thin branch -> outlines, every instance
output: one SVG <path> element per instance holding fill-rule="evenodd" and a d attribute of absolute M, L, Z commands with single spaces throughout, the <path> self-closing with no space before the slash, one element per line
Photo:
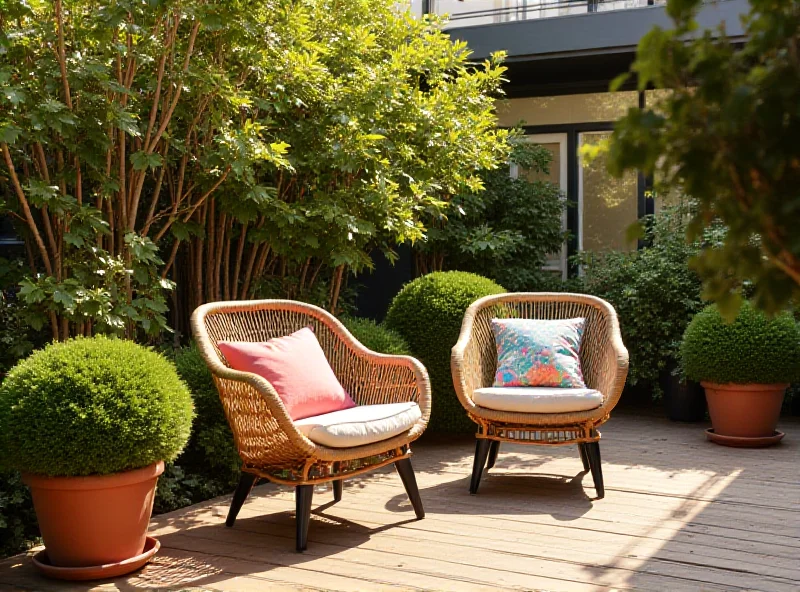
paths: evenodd
<path fill-rule="evenodd" d="M 330 312 L 335 315 L 336 313 L 342 282 L 345 265 L 341 263 L 336 270 L 332 287 L 332 295 L 330 305 Z"/>
<path fill-rule="evenodd" d="M 71 98 L 70 88 L 67 76 L 65 47 L 63 13 L 62 0 L 55 0 L 55 12 L 57 24 L 58 50 L 58 59 L 62 82 L 65 98 L 65 102 L 70 111 L 74 110 Z"/>
<path fill-rule="evenodd" d="M 151 143 L 151 147 L 146 147 L 147 150 L 156 145 L 164 133 L 171 119 L 173 113 L 178 103 L 182 90 L 182 84 L 179 79 L 175 93 L 167 113 L 163 116 L 161 124 Z M 191 32 L 182 72 L 183 74 L 187 71 L 200 25 L 198 20 L 194 25 Z"/>
<path fill-rule="evenodd" d="M 169 257 L 163 270 L 161 275 L 162 279 L 166 278 L 176 258 L 179 246 L 181 242 L 179 239 L 176 239 L 173 244 Z"/>
<path fill-rule="evenodd" d="M 161 169 L 153 193 L 145 224 L 141 233 L 143 237 L 147 235 L 154 220 L 154 214 L 159 198 L 163 183 L 164 176 L 167 168 L 166 163 Z"/>
<path fill-rule="evenodd" d="M 79 157 L 75 155 L 75 160 L 76 180 L 75 184 L 76 190 L 76 199 L 78 204 L 81 205 L 83 202 L 82 174 L 82 172 Z"/>
<path fill-rule="evenodd" d="M 53 275 L 53 271 L 52 264 L 45 245 L 34 219 L 29 205 L 19 181 L 11 156 L 8 146 L 6 142 L 0 142 L 0 149 L 2 149 L 5 162 L 10 174 L 11 180 L 26 219 L 29 228 L 37 245 L 48 275 Z"/>
<path fill-rule="evenodd" d="M 183 222 L 185 223 L 189 221 L 199 206 L 205 203 L 207 199 L 219 186 L 225 179 L 230 171 L 230 167 L 228 167 L 225 172 L 215 184 L 195 203 L 184 217 Z M 164 235 L 174 222 L 176 218 L 171 217 L 159 232 L 154 240 L 157 243 Z"/>
<path fill-rule="evenodd" d="M 236 299 L 240 276 L 241 267 L 241 263 L 243 255 L 244 247 L 246 243 L 246 239 L 248 227 L 248 223 L 245 222 L 242 227 L 238 243 L 235 261 L 234 271 L 231 286 L 230 293 L 234 299 Z"/>

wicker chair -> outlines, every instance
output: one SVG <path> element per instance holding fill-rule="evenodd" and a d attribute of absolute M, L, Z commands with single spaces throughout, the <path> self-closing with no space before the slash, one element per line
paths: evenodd
<path fill-rule="evenodd" d="M 425 368 L 412 357 L 379 354 L 366 348 L 355 339 L 336 318 L 318 307 L 292 301 L 264 300 L 260 301 L 221 302 L 202 305 L 192 315 L 191 326 L 200 351 L 211 371 L 242 462 L 242 474 L 231 504 L 226 524 L 232 526 L 241 507 L 258 479 L 294 486 L 296 491 L 297 551 L 306 549 L 313 489 L 315 484 L 333 482 L 334 498 L 337 502 L 342 497 L 342 480 L 394 463 L 419 520 L 425 516 L 410 459 L 410 444 L 423 433 L 430 415 L 431 399 L 429 380 Z M 316 444 L 307 438 L 295 427 L 278 395 L 270 383 L 259 375 L 235 370 L 227 366 L 216 345 L 222 340 L 261 342 L 291 333 L 307 326 L 312 327 L 338 380 L 358 405 L 367 405 L 414 401 L 420 406 L 421 418 L 405 433 L 374 443 L 348 448 L 332 448 Z"/>
<path fill-rule="evenodd" d="M 458 342 L 452 349 L 451 366 L 455 390 L 470 418 L 478 424 L 476 448 L 470 492 L 477 493 L 484 466 L 490 469 L 494 466 L 501 442 L 546 445 L 560 445 L 577 444 L 585 472 L 591 470 L 598 498 L 605 497 L 599 445 L 600 434 L 596 429 L 606 421 L 619 399 L 626 380 L 628 365 L 628 353 L 622 342 L 616 314 L 612 306 L 599 298 L 585 295 L 556 293 L 508 293 L 479 299 L 466 310 Z M 479 406 L 472 400 L 475 389 L 492 386 L 497 364 L 497 352 L 490 319 L 499 318 L 560 319 L 585 317 L 586 323 L 580 351 L 581 364 L 587 386 L 603 394 L 603 403 L 595 409 L 566 413 L 530 413 L 501 411 Z"/>

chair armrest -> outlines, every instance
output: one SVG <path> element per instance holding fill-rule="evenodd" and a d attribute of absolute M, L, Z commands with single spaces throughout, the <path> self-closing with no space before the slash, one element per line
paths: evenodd
<path fill-rule="evenodd" d="M 629 354 L 622 341 L 616 314 L 614 314 L 608 325 L 608 334 L 602 351 L 602 370 L 600 374 L 598 383 L 595 387 L 604 395 L 604 401 L 600 409 L 609 414 L 619 401 L 626 382 L 629 364 Z"/>
<path fill-rule="evenodd" d="M 491 386 L 493 381 L 489 366 L 495 362 L 486 358 L 486 344 L 482 342 L 487 336 L 477 334 L 475 318 L 480 309 L 480 300 L 468 308 L 463 319 L 459 338 L 451 351 L 451 370 L 454 388 L 460 402 L 468 411 L 475 407 L 472 397 L 473 392 L 480 388 Z"/>
<path fill-rule="evenodd" d="M 336 374 L 348 392 L 357 404 L 364 405 L 404 402 L 415 402 L 419 405 L 423 422 L 427 424 L 431 411 L 431 388 L 427 369 L 416 359 L 409 356 L 384 354 L 371 350 L 358 341 L 336 318 L 334 328 L 348 352 L 343 364 L 336 364 Z"/>

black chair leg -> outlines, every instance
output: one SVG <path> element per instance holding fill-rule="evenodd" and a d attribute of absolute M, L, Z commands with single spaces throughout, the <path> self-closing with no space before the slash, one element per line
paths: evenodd
<path fill-rule="evenodd" d="M 425 515 L 414 472 L 410 459 L 406 458 L 397 461 L 394 463 L 416 515 L 417 519 L 423 519 Z"/>
<path fill-rule="evenodd" d="M 226 526 L 231 528 L 234 524 L 237 516 L 242 506 L 258 479 L 256 475 L 249 473 L 242 472 L 230 506 L 228 515 L 226 519 Z"/>
<path fill-rule="evenodd" d="M 483 438 L 478 438 L 476 441 L 476 449 L 470 486 L 470 494 L 477 494 L 478 489 L 482 475 L 483 469 L 485 467 L 491 444 L 490 440 Z"/>
<path fill-rule="evenodd" d="M 341 501 L 343 493 L 343 480 L 337 480 L 333 482 L 333 487 L 334 501 L 336 502 Z"/>
<path fill-rule="evenodd" d="M 500 442 L 492 439 L 490 446 L 489 452 L 488 454 L 487 469 L 491 469 L 495 466 L 496 460 L 498 455 Z"/>
<path fill-rule="evenodd" d="M 314 486 L 310 484 L 308 485 L 299 485 L 295 487 L 296 507 L 296 548 L 298 552 L 302 552 L 306 550 L 307 546 L 313 491 Z"/>
<path fill-rule="evenodd" d="M 602 499 L 604 496 L 604 487 L 601 463 L 601 458 L 599 442 L 592 442 L 584 444 L 588 459 L 598 499 Z"/>
<path fill-rule="evenodd" d="M 583 465 L 584 472 L 590 471 L 590 466 L 588 456 L 586 450 L 586 443 L 579 443 L 578 445 L 580 457 Z"/>

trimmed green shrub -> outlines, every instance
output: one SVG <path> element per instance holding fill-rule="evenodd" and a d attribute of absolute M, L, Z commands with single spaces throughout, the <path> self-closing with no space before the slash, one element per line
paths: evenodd
<path fill-rule="evenodd" d="M 342 317 L 341 321 L 350 332 L 366 347 L 374 351 L 381 353 L 399 355 L 411 355 L 410 347 L 404 338 L 397 332 L 388 328 L 382 324 L 377 323 L 371 319 L 350 317 Z"/>
<path fill-rule="evenodd" d="M 695 316 L 686 330 L 681 348 L 682 363 L 686 376 L 691 380 L 721 383 L 754 384 L 787 383 L 800 379 L 800 329 L 791 314 L 783 313 L 771 318 L 753 307 L 749 302 L 745 302 L 732 324 L 726 321 L 716 305 L 711 305 Z"/>
<path fill-rule="evenodd" d="M 173 365 L 160 354 L 129 341 L 96 336 L 50 344 L 22 361 L 10 371 L 0 387 L 0 461 L 11 469 L 53 476 L 74 476 L 115 473 L 146 466 L 158 460 L 172 461 L 188 441 L 194 410 L 189 392 L 178 376 Z"/>
<path fill-rule="evenodd" d="M 405 286 L 393 300 L 385 321 L 386 326 L 396 331 L 406 339 L 413 353 L 426 367 L 430 375 L 432 390 L 432 412 L 430 426 L 431 431 L 450 432 L 465 432 L 474 431 L 475 425 L 469 418 L 458 400 L 453 387 L 450 365 L 451 350 L 458 339 L 464 314 L 469 305 L 481 297 L 505 292 L 504 288 L 490 279 L 467 272 L 452 271 L 433 273 L 416 279 Z"/>
<path fill-rule="evenodd" d="M 211 373 L 196 346 L 192 345 L 175 351 L 173 359 L 179 375 L 188 386 L 194 402 L 196 415 L 191 435 L 186 447 L 178 458 L 169 465 L 159 481 L 155 504 L 155 512 L 167 512 L 231 492 L 236 486 L 240 473 L 241 462 Z"/>

